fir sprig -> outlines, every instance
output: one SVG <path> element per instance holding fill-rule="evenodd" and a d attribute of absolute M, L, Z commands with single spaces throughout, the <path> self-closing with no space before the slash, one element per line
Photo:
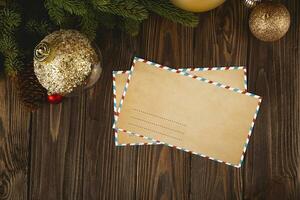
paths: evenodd
<path fill-rule="evenodd" d="M 16 28 L 20 25 L 21 21 L 21 17 L 19 13 L 18 13 L 13 10 L 10 10 L 5 8 L 0 11 L 0 20 L 1 32 L 11 33 L 16 30 Z"/>
<path fill-rule="evenodd" d="M 44 36 L 48 34 L 52 31 L 53 31 L 53 27 L 49 22 L 45 20 L 40 20 L 32 19 L 28 21 L 25 28 L 26 28 L 27 31 L 32 34 L 36 34 L 40 36 Z"/>
<path fill-rule="evenodd" d="M 23 64 L 20 58 L 21 57 L 21 53 L 19 51 L 19 47 L 18 49 L 17 44 L 13 36 L 5 35 L 0 39 L 0 51 L 1 53 L 4 57 L 4 67 L 5 72 L 9 75 L 16 75 L 17 71 L 21 68 Z"/>
<path fill-rule="evenodd" d="M 92 2 L 96 9 L 100 11 L 109 13 L 139 21 L 141 21 L 148 18 L 148 11 L 144 8 L 146 7 L 141 6 L 139 2 L 134 0 L 123 0 L 115 2 L 112 1 L 112 2 L 104 4 L 102 3 L 103 1 L 96 0 L 92 0 Z"/>
<path fill-rule="evenodd" d="M 91 10 L 85 14 L 81 19 L 80 25 L 81 29 L 80 27 L 81 32 L 85 34 L 90 40 L 94 40 L 95 39 L 97 30 L 99 25 L 98 19 L 99 19 L 95 12 L 91 12 L 93 11 Z"/>
<path fill-rule="evenodd" d="M 8 8 L 4 8 L 0 10 L 0 25 L 2 28 L 0 31 L 0 52 L 4 58 L 4 71 L 9 75 L 16 75 L 17 71 L 21 68 L 23 64 L 20 58 L 21 54 L 16 41 L 15 31 L 17 30 L 20 25 L 21 21 L 21 17 L 20 14 L 13 10 L 7 9 Z"/>
<path fill-rule="evenodd" d="M 87 12 L 85 1 L 79 0 L 50 0 L 53 4 L 62 9 L 63 9 L 71 14 L 78 15 L 78 16 L 82 16 L 86 14 Z"/>
<path fill-rule="evenodd" d="M 49 16 L 51 20 L 55 23 L 59 25 L 61 25 L 64 20 L 65 16 L 65 12 L 62 8 L 57 6 L 53 0 L 46 0 L 45 2 L 45 6 L 48 11 Z"/>

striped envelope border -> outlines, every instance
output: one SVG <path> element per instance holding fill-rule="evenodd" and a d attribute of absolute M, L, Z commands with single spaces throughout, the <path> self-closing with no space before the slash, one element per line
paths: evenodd
<path fill-rule="evenodd" d="M 189 74 L 188 71 L 194 70 L 192 68 L 186 70 L 178 69 L 174 69 L 149 61 L 139 58 L 135 57 L 126 83 L 124 89 L 121 99 L 120 104 L 117 110 L 116 103 L 116 88 L 115 84 L 113 85 L 114 105 L 114 120 L 113 127 L 115 134 L 115 139 L 117 139 L 117 135 L 117 130 L 127 133 L 132 134 L 145 139 L 149 140 L 154 142 L 150 144 L 162 144 L 187 152 L 206 158 L 235 167 L 239 168 L 242 164 L 245 156 L 246 151 L 254 126 L 255 122 L 261 103 L 262 99 L 260 96 L 247 92 L 247 90 L 242 90 L 235 88 L 216 82 L 197 76 Z M 250 127 L 248 133 L 244 146 L 239 164 L 237 165 L 230 163 L 199 153 L 195 152 L 160 141 L 135 133 L 122 129 L 116 127 L 116 122 L 122 107 L 127 90 L 129 85 L 133 70 L 134 70 L 134 66 L 137 61 L 146 63 L 151 66 L 167 70 L 176 73 L 198 80 L 210 84 L 212 84 L 218 87 L 230 90 L 232 91 L 259 99 L 259 101 Z M 238 67 L 215 67 L 215 70 L 228 70 L 234 68 Z M 129 73 L 125 71 L 120 72 L 113 72 L 113 82 L 115 82 L 115 74 L 120 73 Z M 206 70 L 211 70 L 214 68 L 200 68 Z M 246 77 L 246 71 L 244 67 L 245 74 L 244 72 L 244 77 Z M 145 143 L 138 143 L 138 146 Z M 247 82 L 245 78 L 245 85 L 247 85 Z M 118 145 L 117 140 L 115 140 L 116 145 Z M 124 144 L 120 146 L 125 146 Z M 193 68 L 196 69 L 200 69 L 198 68 Z"/>

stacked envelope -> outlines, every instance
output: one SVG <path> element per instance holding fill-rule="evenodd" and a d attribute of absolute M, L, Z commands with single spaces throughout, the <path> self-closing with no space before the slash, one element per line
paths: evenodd
<path fill-rule="evenodd" d="M 139 58 L 135 58 L 130 71 L 113 71 L 114 120 L 113 130 L 114 129 L 115 144 L 118 146 L 137 145 L 154 145 L 161 144 L 230 165 L 236 167 L 241 166 L 254 125 L 255 120 L 258 113 L 262 98 L 247 91 L 246 69 L 243 67 L 224 67 L 202 68 L 174 69 Z"/>

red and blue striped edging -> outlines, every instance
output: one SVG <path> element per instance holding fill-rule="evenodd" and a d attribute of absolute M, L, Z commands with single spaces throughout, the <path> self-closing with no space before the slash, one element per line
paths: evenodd
<path fill-rule="evenodd" d="M 178 70 L 174 69 L 149 61 L 147 61 L 143 59 L 135 57 L 133 61 L 133 62 L 125 87 L 120 104 L 117 112 L 120 113 L 123 103 L 124 98 L 126 94 L 127 88 L 132 76 L 132 72 L 134 71 L 134 66 L 137 61 L 143 62 L 155 67 L 161 68 L 172 72 L 178 73 L 185 76 L 214 85 L 221 88 L 228 89 L 232 91 L 259 99 L 259 101 L 250 127 L 248 132 L 246 141 L 244 145 L 241 158 L 239 164 L 237 165 L 230 163 L 211 157 L 207 156 L 203 154 L 194 152 L 189 150 L 159 141 L 152 138 L 135 133 L 122 129 L 118 128 L 118 130 L 138 136 L 154 142 L 159 142 L 160 144 L 164 144 L 170 147 L 177 148 L 177 149 L 192 153 L 193 154 L 206 158 L 235 167 L 239 168 L 242 164 L 245 156 L 246 151 L 249 141 L 251 135 L 254 127 L 254 123 L 256 119 L 262 99 L 260 96 L 241 90 L 215 82 L 209 80 L 204 78 L 195 76 L 187 73 L 183 71 L 179 72 Z"/>
<path fill-rule="evenodd" d="M 175 72 L 178 73 L 179 73 L 179 71 L 183 72 L 200 71 L 210 71 L 227 70 L 239 70 L 243 69 L 244 71 L 244 87 L 246 91 L 247 89 L 247 70 L 245 66 L 232 66 L 230 67 L 217 67 L 201 68 L 195 68 L 179 69 Z"/>
<path fill-rule="evenodd" d="M 185 72 L 170 68 L 156 63 L 139 58 L 135 57 L 129 74 L 127 82 L 125 87 L 128 87 L 128 83 L 130 82 L 131 77 L 134 70 L 134 66 L 137 61 L 146 63 L 150 65 L 151 66 L 167 70 L 173 72 L 178 73 L 184 76 L 187 76 L 194 79 L 205 82 L 206 83 L 212 84 L 218 87 L 230 90 L 232 91 L 259 99 L 253 119 L 250 127 L 248 132 L 246 141 L 244 145 L 242 155 L 239 164 L 237 165 L 230 163 L 208 156 L 185 149 L 163 142 L 135 133 L 122 129 L 118 128 L 118 130 L 136 135 L 137 136 L 150 140 L 154 142 L 159 142 L 168 146 L 176 148 L 197 155 L 222 163 L 224 163 L 231 166 L 239 168 L 242 164 L 244 159 L 248 143 L 249 143 L 249 139 L 253 130 L 254 125 L 259 109 L 262 99 L 260 96 L 250 93 L 244 90 L 242 90 L 221 84 L 204 78 L 189 74 Z M 120 113 L 123 103 L 122 99 L 118 110 L 118 113 Z M 123 100 L 125 96 L 127 89 L 123 91 Z"/>
<path fill-rule="evenodd" d="M 248 90 L 248 86 L 247 75 L 247 69 L 244 65 L 243 70 L 244 68 L 244 85 L 246 92 Z"/>
<path fill-rule="evenodd" d="M 136 58 L 135 56 L 134 61 L 128 79 L 129 82 L 131 77 L 132 72 L 134 69 L 134 65 L 137 61 L 146 63 L 150 65 L 151 66 L 163 69 L 176 73 L 199 80 L 203 82 L 211 84 L 221 88 L 228 89 L 235 92 L 249 96 L 251 96 L 258 99 L 261 98 L 260 96 L 250 93 L 244 90 L 241 90 L 237 88 L 233 88 L 229 86 L 216 82 L 198 76 L 192 75 L 184 71 L 176 69 L 168 68 L 170 67 L 165 66 L 149 61 L 140 58 Z M 124 92 L 124 93 L 126 94 L 125 90 Z M 120 106 L 119 109 L 120 111 Z"/>
<path fill-rule="evenodd" d="M 235 167 L 239 168 L 242 164 L 245 157 L 246 150 L 249 142 L 250 137 L 252 133 L 254 125 L 259 109 L 262 99 L 260 96 L 250 93 L 246 91 L 240 90 L 236 88 L 232 88 L 228 86 L 208 80 L 207 79 L 188 74 L 188 73 L 174 69 L 172 69 L 168 67 L 139 58 L 134 58 L 132 66 L 130 71 L 129 74 L 122 97 L 117 113 L 120 113 L 123 103 L 124 98 L 126 94 L 127 89 L 134 69 L 134 66 L 137 61 L 144 62 L 151 65 L 152 66 L 160 68 L 186 76 L 214 85 L 221 88 L 228 89 L 232 91 L 254 97 L 255 98 L 259 99 L 259 100 L 251 125 L 248 132 L 246 141 L 244 145 L 241 157 L 239 164 L 234 164 L 227 162 L 199 153 L 194 152 L 189 150 L 159 141 L 152 138 L 135 133 L 122 129 L 118 128 L 118 130 L 138 136 L 154 142 L 155 143 L 159 142 L 160 144 L 164 144 L 170 147 L 171 147 L 200 156 L 206 158 Z"/>
<path fill-rule="evenodd" d="M 115 81 L 116 75 L 123 74 L 129 74 L 130 72 L 130 70 L 126 70 L 122 71 L 113 71 L 112 76 L 113 74 L 113 88 L 114 108 L 114 112 L 113 129 L 115 137 L 114 143 L 115 141 L 115 146 L 127 146 L 144 145 L 161 144 L 156 142 L 154 143 L 126 143 L 120 144 L 118 141 L 118 130 L 116 127 L 116 122 L 119 114 L 117 111 L 116 92 L 116 85 Z M 247 89 L 247 80 L 246 67 L 242 66 L 233 66 L 229 67 L 219 67 L 199 68 L 201 67 L 193 68 L 195 67 L 187 68 L 180 68 L 175 72 L 179 73 L 180 71 L 185 72 L 198 71 L 216 71 L 221 70 L 219 71 L 228 70 L 239 70 L 243 69 L 244 71 L 244 86 L 246 91 Z"/>
<path fill-rule="evenodd" d="M 115 144 L 119 143 L 117 141 L 118 135 L 116 134 L 118 134 L 116 129 L 115 129 L 117 117 L 118 117 L 117 109 L 116 94 L 116 74 L 118 74 L 114 71 L 112 72 L 113 80 L 113 87 L 112 85 L 113 93 L 113 108 L 114 106 L 113 110 L 114 114 L 113 121 L 113 127 L 112 127 L 113 129 L 115 141 Z"/>

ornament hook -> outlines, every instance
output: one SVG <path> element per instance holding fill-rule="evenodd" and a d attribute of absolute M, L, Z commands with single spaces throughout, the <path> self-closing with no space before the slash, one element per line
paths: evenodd
<path fill-rule="evenodd" d="M 45 60 L 50 54 L 51 48 L 50 50 L 49 44 L 45 42 L 42 42 L 40 43 L 35 47 L 34 52 L 34 58 L 39 61 L 41 62 Z"/>

